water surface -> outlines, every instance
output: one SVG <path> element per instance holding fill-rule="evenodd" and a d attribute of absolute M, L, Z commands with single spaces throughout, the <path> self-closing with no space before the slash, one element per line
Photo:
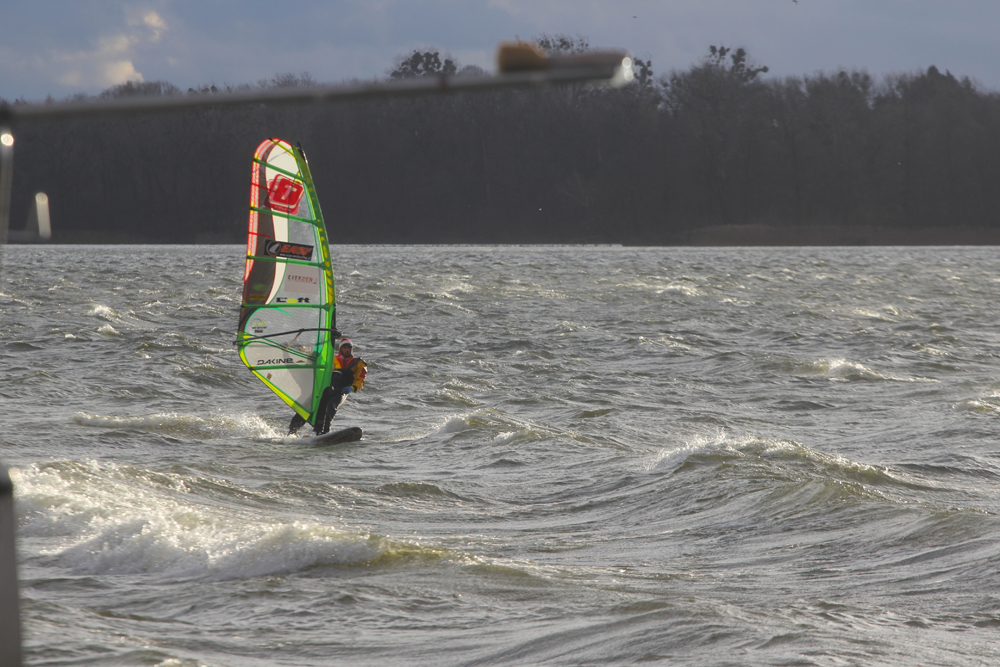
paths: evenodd
<path fill-rule="evenodd" d="M 978 665 L 994 663 L 1000 622 L 1000 341 L 995 320 L 1000 284 L 992 247 L 886 248 L 335 247 L 340 325 L 369 364 L 369 382 L 339 411 L 336 424 L 366 429 L 362 443 L 314 449 L 283 434 L 292 413 L 242 366 L 234 348 L 244 249 L 237 246 L 26 246 L 5 248 L 0 289 L 3 424 L 0 453 L 16 484 L 26 661 L 31 665 L 289 666 L 418 664 L 443 665 Z"/>

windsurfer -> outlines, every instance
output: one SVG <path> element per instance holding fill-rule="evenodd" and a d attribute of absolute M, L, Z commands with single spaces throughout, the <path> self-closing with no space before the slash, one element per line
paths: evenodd
<path fill-rule="evenodd" d="M 344 338 L 334 359 L 334 366 L 330 386 L 325 389 L 316 412 L 314 431 L 318 435 L 327 433 L 338 409 L 346 399 L 347 395 L 361 390 L 364 386 L 367 373 L 367 365 L 361 358 L 353 356 L 353 345 L 350 339 Z M 307 421 L 297 413 L 292 418 L 289 427 L 289 434 L 295 434 Z"/>

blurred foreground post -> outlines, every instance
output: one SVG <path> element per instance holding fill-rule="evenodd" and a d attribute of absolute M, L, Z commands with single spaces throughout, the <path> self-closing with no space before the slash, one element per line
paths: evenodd
<path fill-rule="evenodd" d="M 6 467 L 0 464 L 0 664 L 4 667 L 21 667 L 21 658 L 19 590 L 16 568 L 15 537 L 15 518 L 13 498 L 13 486 Z"/>

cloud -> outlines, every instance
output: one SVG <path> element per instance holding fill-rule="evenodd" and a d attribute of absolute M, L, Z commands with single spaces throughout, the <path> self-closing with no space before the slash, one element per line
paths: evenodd
<path fill-rule="evenodd" d="M 169 28 L 166 22 L 157 12 L 150 10 L 141 11 L 125 8 L 123 25 L 119 31 L 96 36 L 88 47 L 72 50 L 51 46 L 48 50 L 34 56 L 26 63 L 35 77 L 52 80 L 69 89 L 85 89 L 104 88 L 130 81 L 143 81 L 144 77 L 135 64 L 136 58 L 146 47 L 159 41 Z"/>
<path fill-rule="evenodd" d="M 143 10 L 140 12 L 126 8 L 127 22 L 130 27 L 140 29 L 144 28 L 148 29 L 148 37 L 150 42 L 158 42 L 162 36 L 168 29 L 167 23 L 157 12 L 150 10 Z"/>

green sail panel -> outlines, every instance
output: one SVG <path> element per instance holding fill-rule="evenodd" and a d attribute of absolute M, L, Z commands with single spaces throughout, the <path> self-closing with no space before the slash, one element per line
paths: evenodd
<path fill-rule="evenodd" d="M 279 139 L 267 139 L 258 146 L 253 161 L 245 272 L 237 344 L 241 360 L 260 380 L 309 423 L 314 423 L 316 409 L 323 391 L 329 386 L 334 360 L 337 333 L 335 289 L 328 239 L 318 199 L 305 156 L 301 149 Z"/>

